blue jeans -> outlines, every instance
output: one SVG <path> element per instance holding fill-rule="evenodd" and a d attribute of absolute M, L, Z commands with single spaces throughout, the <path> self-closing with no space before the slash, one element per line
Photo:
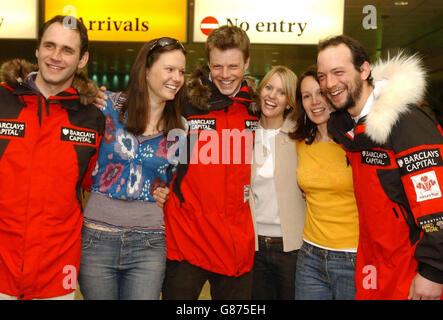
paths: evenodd
<path fill-rule="evenodd" d="M 153 232 L 145 233 L 130 231 L 110 232 L 93 229 L 84 226 L 82 230 L 82 251 L 79 278 L 80 290 L 85 300 L 155 300 L 159 299 L 165 272 L 166 254 L 165 235 L 161 232 Z"/>
<path fill-rule="evenodd" d="M 355 284 L 354 279 L 356 254 L 349 252 L 335 251 L 323 249 L 304 242 L 299 250 L 296 269 L 295 292 L 295 300 L 353 300 L 355 296 Z"/>

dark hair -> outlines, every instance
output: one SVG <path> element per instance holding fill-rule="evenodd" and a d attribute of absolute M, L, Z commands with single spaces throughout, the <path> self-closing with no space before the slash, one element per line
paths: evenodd
<path fill-rule="evenodd" d="M 234 49 L 240 49 L 243 54 L 243 57 L 245 61 L 249 58 L 249 50 L 250 42 L 249 38 L 244 30 L 239 27 L 234 26 L 230 26 L 224 25 L 210 32 L 205 45 L 206 53 L 207 60 L 209 61 L 209 54 L 212 49 L 217 48 L 221 50 Z"/>
<path fill-rule="evenodd" d="M 39 31 L 37 42 L 39 48 L 40 47 L 42 38 L 46 30 L 54 23 L 58 23 L 62 24 L 66 28 L 72 28 L 70 29 L 75 30 L 79 33 L 80 39 L 80 58 L 83 57 L 84 53 L 88 51 L 88 37 L 87 30 L 83 23 L 79 20 L 72 16 L 61 15 L 57 15 L 52 18 L 44 23 Z"/>
<path fill-rule="evenodd" d="M 310 66 L 298 79 L 296 93 L 296 102 L 297 106 L 296 119 L 296 130 L 288 135 L 293 139 L 298 140 L 304 140 L 308 145 L 312 144 L 315 139 L 317 131 L 317 125 L 311 121 L 307 115 L 302 103 L 301 84 L 304 79 L 308 77 L 313 77 L 318 83 L 317 75 L 317 71 L 316 66 Z"/>
<path fill-rule="evenodd" d="M 125 124 L 126 130 L 136 135 L 142 134 L 145 130 L 148 123 L 149 113 L 149 104 L 148 83 L 146 77 L 146 69 L 150 68 L 159 58 L 162 53 L 176 50 L 180 50 L 183 54 L 187 54 L 182 44 L 176 40 L 171 38 L 152 39 L 141 48 L 131 69 L 126 94 L 126 100 L 120 108 L 119 121 Z M 181 108 L 185 94 L 185 86 L 182 86 L 175 96 L 174 100 L 167 101 L 162 116 L 159 123 L 163 122 L 163 127 L 165 135 L 171 130 L 175 128 L 185 129 L 181 119 Z M 158 45 L 160 39 L 172 39 L 171 43 L 164 45 Z"/>
<path fill-rule="evenodd" d="M 354 67 L 358 72 L 361 72 L 360 68 L 362 64 L 366 61 L 371 64 L 370 58 L 363 46 L 360 42 L 348 36 L 344 35 L 340 35 L 334 37 L 328 38 L 319 42 L 318 45 L 318 52 L 319 52 L 331 46 L 337 46 L 341 44 L 346 45 L 349 49 L 351 53 L 353 61 Z M 370 73 L 367 79 L 369 85 L 373 84 L 372 74 Z"/>

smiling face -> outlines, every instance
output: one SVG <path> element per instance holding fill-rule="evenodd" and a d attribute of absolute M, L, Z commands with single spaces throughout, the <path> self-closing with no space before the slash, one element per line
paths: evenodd
<path fill-rule="evenodd" d="M 283 122 L 284 118 L 284 112 L 286 108 L 290 108 L 288 104 L 288 99 L 286 93 L 284 89 L 282 80 L 279 74 L 274 73 L 267 83 L 263 87 L 259 93 L 260 97 L 261 107 L 261 112 L 263 116 L 269 120 L 273 119 L 274 120 Z"/>
<path fill-rule="evenodd" d="M 52 94 L 56 94 L 70 87 L 73 79 L 78 68 L 83 68 L 87 63 L 89 55 L 87 51 L 81 58 L 80 55 L 80 36 L 78 31 L 68 28 L 65 29 L 61 23 L 55 22 L 48 27 L 42 36 L 40 44 L 35 53 L 38 61 L 39 68 L 36 80 L 36 85 L 45 95 Z"/>
<path fill-rule="evenodd" d="M 236 48 L 221 50 L 217 48 L 210 49 L 209 58 L 209 62 L 208 64 L 211 74 L 212 81 L 223 95 L 230 96 L 234 95 L 240 87 L 244 74 L 249 65 L 249 58 L 245 60 L 242 52 L 240 49 Z"/>
<path fill-rule="evenodd" d="M 302 102 L 303 107 L 307 115 L 312 122 L 317 125 L 321 125 L 327 123 L 332 109 L 328 103 L 326 99 L 321 92 L 320 86 L 318 82 L 311 76 L 306 76 L 302 81 L 300 85 L 301 96 Z"/>
<path fill-rule="evenodd" d="M 327 47 L 318 54 L 317 64 L 318 72 L 318 78 L 320 82 L 320 86 L 325 95 L 336 109 L 347 109 L 353 115 L 358 115 L 363 105 L 362 102 L 363 80 L 365 80 L 369 74 L 369 65 L 366 61 L 361 68 L 361 72 L 357 71 L 354 66 L 350 49 L 344 44 Z"/>
<path fill-rule="evenodd" d="M 185 68 L 186 64 L 185 56 L 181 50 L 173 50 L 162 53 L 152 66 L 146 70 L 146 76 L 148 88 L 149 99 L 154 103 L 163 103 L 169 100 L 173 100 L 176 94 L 183 85 L 184 81 Z"/>

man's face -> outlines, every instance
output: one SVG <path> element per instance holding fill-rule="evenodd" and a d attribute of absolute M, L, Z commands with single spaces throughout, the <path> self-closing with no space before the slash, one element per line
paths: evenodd
<path fill-rule="evenodd" d="M 230 96 L 234 95 L 240 86 L 245 72 L 249 65 L 249 58 L 245 60 L 242 51 L 237 48 L 222 50 L 216 48 L 212 48 L 209 54 L 209 61 L 208 65 L 211 73 L 212 81 L 223 95 Z"/>
<path fill-rule="evenodd" d="M 345 44 L 339 44 L 341 45 L 328 47 L 320 52 L 317 59 L 317 71 L 321 89 L 333 106 L 337 109 L 351 109 L 355 107 L 361 97 L 363 82 L 361 72 L 358 72 L 353 65 L 351 51 Z"/>
<path fill-rule="evenodd" d="M 85 66 L 89 56 L 87 52 L 80 58 L 80 36 L 78 31 L 69 28 L 65 29 L 61 23 L 56 22 L 50 25 L 44 33 L 39 46 L 36 50 L 36 55 L 38 62 L 39 69 L 37 77 L 40 83 L 47 86 L 57 87 L 61 91 L 71 86 L 76 70 Z"/>

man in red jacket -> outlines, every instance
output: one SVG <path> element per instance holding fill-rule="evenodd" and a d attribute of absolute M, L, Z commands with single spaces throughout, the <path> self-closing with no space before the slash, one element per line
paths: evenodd
<path fill-rule="evenodd" d="M 163 299 L 197 299 L 206 280 L 211 284 L 211 295 L 213 299 L 249 299 L 251 295 L 251 271 L 255 248 L 253 224 L 248 202 L 250 178 L 250 166 L 252 155 L 253 130 L 259 118 L 251 111 L 252 104 L 251 89 L 243 78 L 249 64 L 249 38 L 241 28 L 224 26 L 211 32 L 206 43 L 208 65 L 195 71 L 187 82 L 188 98 L 183 107 L 182 115 L 187 119 L 189 127 L 187 148 L 188 158 L 178 166 L 176 175 L 172 183 L 171 192 L 164 207 L 167 251 L 167 267 L 163 295 Z"/>
<path fill-rule="evenodd" d="M 337 111 L 331 114 L 328 126 L 329 133 L 346 148 L 348 158 L 352 166 L 355 192 L 359 213 L 360 234 L 355 274 L 356 290 L 356 299 L 438 299 L 442 298 L 443 282 L 443 133 L 441 126 L 416 105 L 423 97 L 426 84 L 424 70 L 418 57 L 400 55 L 385 61 L 378 61 L 372 69 L 369 58 L 363 47 L 355 40 L 346 36 L 338 36 L 320 42 L 317 63 L 317 72 L 321 88 Z"/>
<path fill-rule="evenodd" d="M 73 299 L 80 260 L 82 216 L 81 197 L 81 187 L 88 188 L 104 127 L 104 116 L 97 108 L 80 103 L 80 90 L 74 89 L 73 84 L 86 95 L 95 90 L 84 77 L 76 75 L 76 71 L 86 65 L 88 60 L 88 44 L 87 31 L 81 22 L 72 17 L 57 16 L 44 24 L 39 33 L 38 46 L 35 53 L 38 61 L 38 71 L 32 72 L 34 67 L 25 61 L 16 59 L 6 63 L 1 68 L 3 83 L 0 87 L 0 283 L 0 299 Z"/>

